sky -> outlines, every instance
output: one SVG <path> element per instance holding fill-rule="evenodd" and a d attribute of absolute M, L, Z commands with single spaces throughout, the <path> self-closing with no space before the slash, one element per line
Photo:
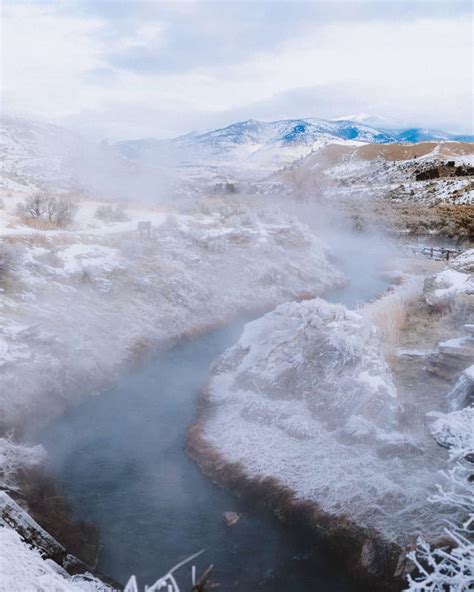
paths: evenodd
<path fill-rule="evenodd" d="M 250 118 L 268 121 L 289 118 L 338 118 L 362 113 L 383 118 L 384 125 L 429 127 L 458 132 L 473 132 L 473 36 L 472 3 L 458 0 L 382 0 L 363 2 L 352 0 L 319 2 L 299 0 L 220 1 L 178 0 L 171 2 L 131 0 L 75 0 L 37 1 L 3 0 L 1 36 L 1 112 L 54 122 L 95 138 L 115 140 L 145 137 L 170 137 L 196 130 L 212 129 Z"/>

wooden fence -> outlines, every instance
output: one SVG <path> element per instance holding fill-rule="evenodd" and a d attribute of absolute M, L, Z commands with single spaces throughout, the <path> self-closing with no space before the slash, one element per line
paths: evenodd
<path fill-rule="evenodd" d="M 425 247 L 411 246 L 410 248 L 415 255 L 421 256 L 437 260 L 449 260 L 454 258 L 460 255 L 463 251 L 460 249 L 451 249 L 440 247 Z"/>

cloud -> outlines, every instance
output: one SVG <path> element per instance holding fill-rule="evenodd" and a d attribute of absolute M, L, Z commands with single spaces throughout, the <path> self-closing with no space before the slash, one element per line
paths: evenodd
<path fill-rule="evenodd" d="M 3 17 L 3 101 L 5 109 L 21 111 L 68 124 L 99 137 L 169 136 L 195 129 L 214 127 L 242 118 L 335 117 L 361 111 L 382 115 L 395 122 L 468 131 L 472 126 L 472 59 L 471 55 L 472 31 L 466 15 L 471 9 L 467 2 L 269 2 L 219 2 L 185 1 L 169 2 L 71 1 L 64 3 L 5 3 Z"/>

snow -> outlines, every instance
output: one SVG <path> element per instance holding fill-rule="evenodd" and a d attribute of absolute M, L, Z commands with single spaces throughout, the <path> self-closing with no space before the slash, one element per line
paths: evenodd
<path fill-rule="evenodd" d="M 86 270 L 101 270 L 106 273 L 109 273 L 116 270 L 125 270 L 125 264 L 119 254 L 118 250 L 109 247 L 94 245 L 76 244 L 65 248 L 57 252 L 57 256 L 63 263 L 65 274 L 72 274 L 82 272 Z"/>
<path fill-rule="evenodd" d="M 246 326 L 239 341 L 214 363 L 207 391 L 208 408 L 202 429 L 204 440 L 218 451 L 225 463 L 238 463 L 249 477 L 273 479 L 293 492 L 297 499 L 311 501 L 328 514 L 347 517 L 360 526 L 375 528 L 386 538 L 403 543 L 419 532 L 440 533 L 443 528 L 442 518 L 431 510 L 427 498 L 434 489 L 434 465 L 442 466 L 443 458 L 424 435 L 406 431 L 400 422 L 402 410 L 388 367 L 380 351 L 380 338 L 373 324 L 363 314 L 317 300 L 285 304 Z"/>
<path fill-rule="evenodd" d="M 461 272 L 468 273 L 474 273 L 474 249 L 467 249 L 455 259 L 451 263 L 452 268 Z"/>
<path fill-rule="evenodd" d="M 430 425 L 430 430 L 433 437 L 439 445 L 449 448 L 463 449 L 467 451 L 474 451 L 474 407 L 466 407 L 466 408 L 451 412 L 446 414 L 433 412 L 428 415 L 437 419 Z"/>
<path fill-rule="evenodd" d="M 469 366 L 464 372 L 464 374 L 473 384 L 474 382 L 474 365 Z"/>
<path fill-rule="evenodd" d="M 0 302 L 0 415 L 7 425 L 23 425 L 27 417 L 43 422 L 49 420 L 86 393 L 94 393 L 108 385 L 122 367 L 137 356 L 145 343 L 152 347 L 167 347 L 189 332 L 224 322 L 240 311 L 267 308 L 302 294 L 319 294 L 342 282 L 342 277 L 328 260 L 326 247 L 303 225 L 281 212 L 263 210 L 259 214 L 226 201 L 213 200 L 211 213 L 178 214 L 168 215 L 151 206 L 132 206 L 125 211 L 131 219 L 129 231 L 109 232 L 109 226 L 92 218 L 98 202 L 80 201 L 76 228 L 63 231 L 35 230 L 34 234 L 21 234 L 19 265 L 8 274 L 8 287 Z M 136 220 L 154 220 L 151 239 L 140 239 L 136 229 Z M 91 233 L 88 224 L 96 223 L 97 234 Z"/>
<path fill-rule="evenodd" d="M 113 592 L 113 589 L 90 574 L 86 574 L 71 576 L 57 564 L 50 560 L 43 558 L 39 551 L 27 545 L 16 531 L 6 526 L 0 526 L 0 592 L 11 592 L 15 590 L 23 592 L 69 592 Z"/>
<path fill-rule="evenodd" d="M 446 269 L 433 276 L 429 277 L 425 283 L 425 300 L 431 306 L 439 308 L 445 307 L 454 302 L 457 297 L 462 294 L 474 294 L 474 275 L 469 273 L 465 273 L 451 269 Z"/>

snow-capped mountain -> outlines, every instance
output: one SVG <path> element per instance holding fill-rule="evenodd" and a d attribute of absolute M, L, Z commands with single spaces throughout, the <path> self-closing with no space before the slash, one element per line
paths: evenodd
<path fill-rule="evenodd" d="M 453 134 L 439 130 L 419 128 L 409 128 L 411 129 L 399 130 L 395 133 L 398 142 L 403 142 L 414 143 L 426 141 L 457 141 L 472 142 L 474 139 L 471 135 Z"/>
<path fill-rule="evenodd" d="M 471 136 L 454 136 L 448 133 L 421 129 L 390 130 L 374 127 L 360 121 L 366 117 L 354 116 L 358 121 L 348 119 L 324 120 L 314 118 L 265 122 L 251 120 L 235 123 L 224 128 L 205 132 L 193 132 L 170 140 L 144 139 L 120 142 L 112 145 L 94 143 L 79 135 L 58 126 L 14 117 L 3 117 L 0 121 L 0 187 L 10 191 L 40 188 L 68 189 L 79 188 L 106 194 L 112 192 L 117 195 L 141 193 L 157 186 L 163 187 L 168 176 L 167 187 L 175 177 L 191 180 L 214 179 L 224 180 L 235 175 L 261 178 L 331 143 L 350 145 L 383 144 L 429 140 L 456 140 L 473 141 Z"/>
<path fill-rule="evenodd" d="M 115 145 L 120 153 L 130 158 L 143 158 L 152 157 L 154 152 L 170 150 L 185 160 L 210 159 L 241 161 L 251 156 L 255 159 L 269 161 L 278 152 L 282 160 L 288 160 L 284 157 L 285 152 L 290 160 L 308 153 L 317 142 L 324 142 L 346 140 L 375 143 L 386 143 L 398 141 L 390 134 L 365 125 L 347 121 L 329 121 L 314 119 L 286 120 L 271 122 L 263 122 L 252 120 L 235 123 L 223 128 L 200 134 L 189 134 L 170 140 L 143 139 L 132 141 L 119 142 Z"/>
<path fill-rule="evenodd" d="M 171 161 L 181 164 L 216 164 L 225 165 L 231 162 L 243 169 L 272 169 L 283 166 L 330 142 L 371 143 L 380 144 L 434 140 L 457 140 L 470 141 L 474 138 L 467 136 L 456 136 L 443 132 L 417 129 L 401 130 L 393 130 L 366 125 L 360 115 L 352 119 L 323 120 L 314 118 L 265 122 L 249 120 L 232 124 L 224 128 L 202 133 L 193 133 L 170 140 L 142 139 L 116 143 L 115 147 L 122 155 L 145 162 L 150 165 L 156 164 L 160 161 Z"/>

